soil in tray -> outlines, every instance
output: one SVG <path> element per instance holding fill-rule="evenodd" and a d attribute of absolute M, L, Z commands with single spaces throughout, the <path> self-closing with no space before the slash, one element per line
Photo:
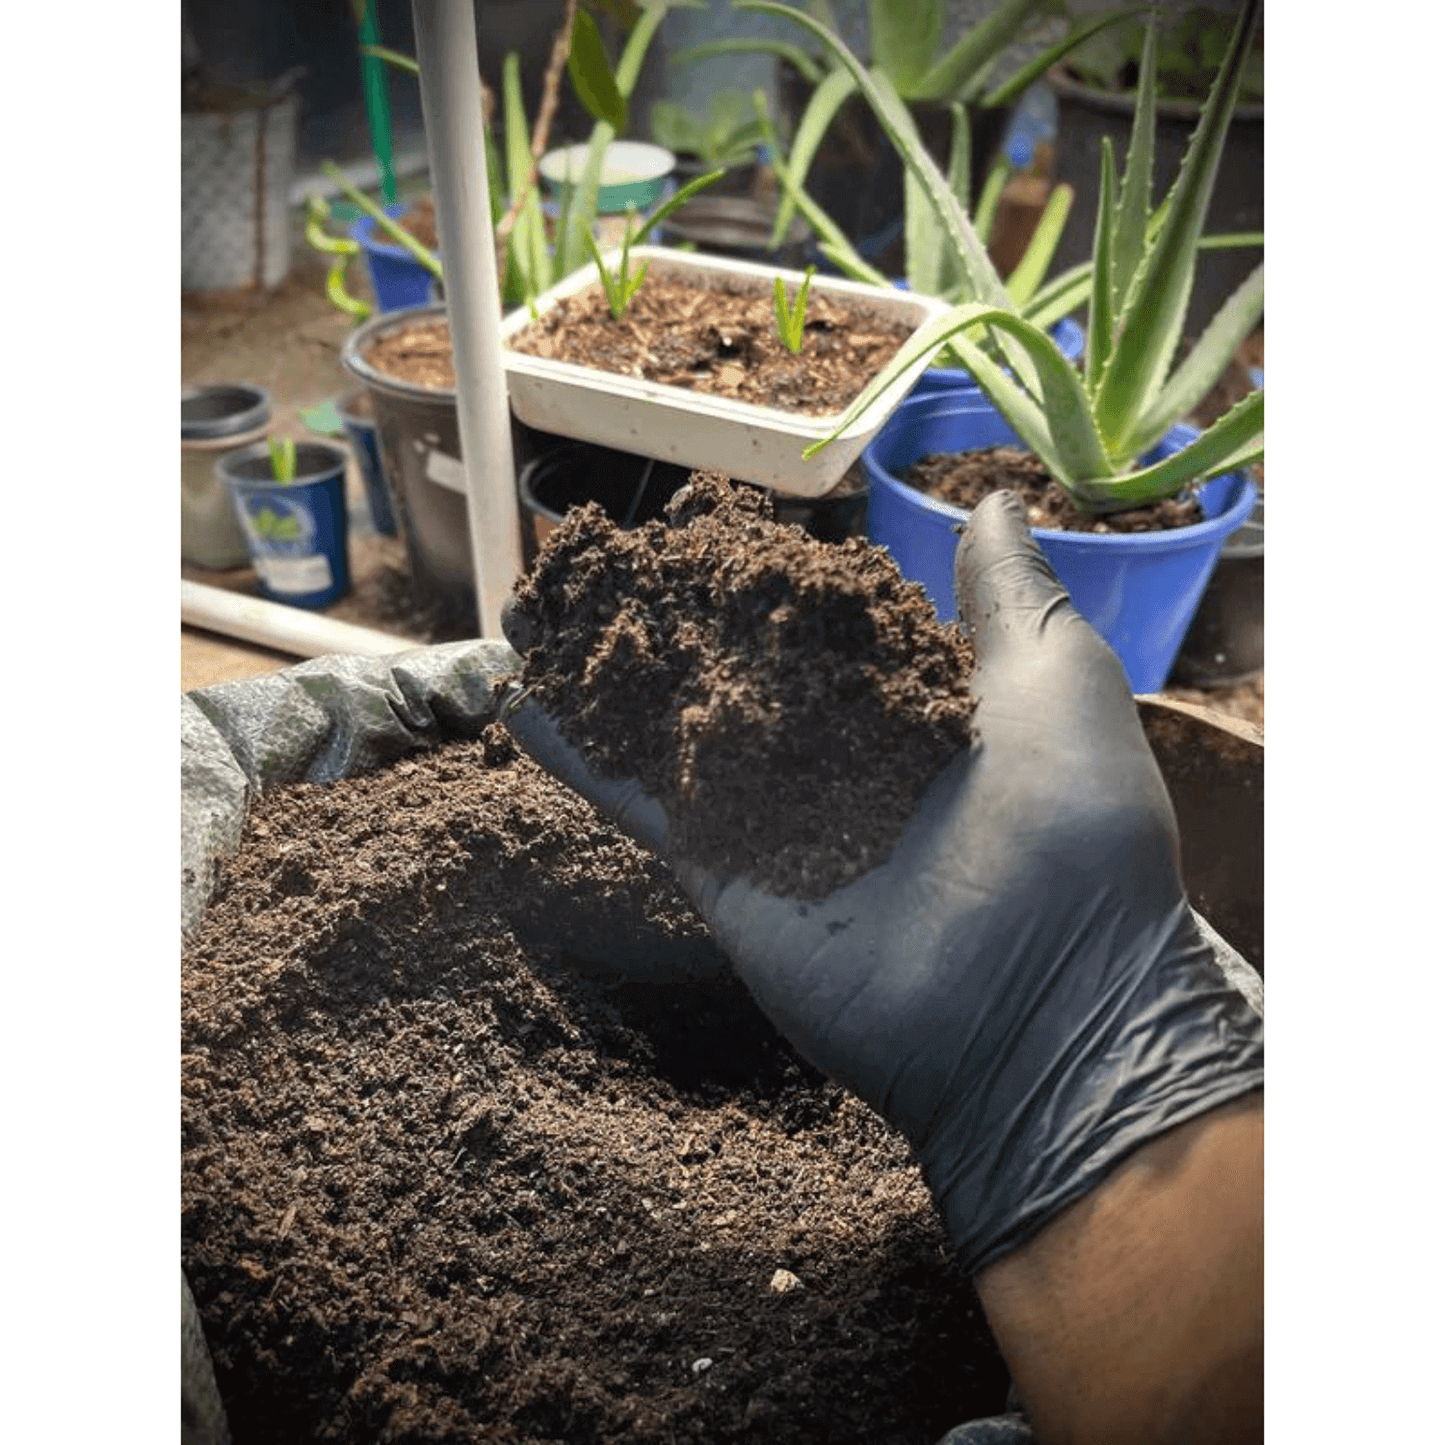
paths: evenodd
<path fill-rule="evenodd" d="M 668 519 L 623 532 L 594 505 L 570 511 L 513 595 L 526 652 L 522 681 L 601 777 L 635 777 L 668 811 L 676 851 L 723 873 L 738 873 L 781 896 L 818 899 L 884 861 L 925 788 L 972 738 L 972 646 L 957 627 L 940 623 L 921 586 L 904 580 L 887 550 L 855 537 L 828 544 L 770 520 L 767 499 L 711 474 L 695 473 L 666 506 Z"/>
<path fill-rule="evenodd" d="M 658 274 L 653 268 L 620 320 L 613 318 L 598 284 L 560 301 L 507 343 L 516 351 L 750 403 L 814 416 L 841 413 L 901 346 L 914 329 L 810 289 L 801 352 L 794 356 L 778 337 L 773 294 L 722 284 L 708 285 Z"/>
<path fill-rule="evenodd" d="M 900 480 L 925 494 L 969 510 L 991 492 L 1005 489 L 1017 491 L 1024 502 L 1031 527 L 1097 533 L 1134 533 L 1170 529 L 1196 524 L 1205 519 L 1201 506 L 1191 493 L 1144 506 L 1101 516 L 1081 513 L 1035 455 L 1012 446 L 999 446 L 962 453 L 930 453 L 908 468 Z"/>
<path fill-rule="evenodd" d="M 182 1260 L 200 1309 L 236 1444 L 303 1442 L 733 1442 L 930 1445 L 958 1421 L 1002 1409 L 1008 1377 L 902 1140 L 864 1105 L 810 1071 L 774 1032 L 727 970 L 664 868 L 525 759 L 496 728 L 358 778 L 261 794 L 182 961 Z"/>

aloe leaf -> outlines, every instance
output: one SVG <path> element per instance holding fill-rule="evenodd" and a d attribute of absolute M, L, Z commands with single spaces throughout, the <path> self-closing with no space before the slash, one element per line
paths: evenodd
<path fill-rule="evenodd" d="M 908 95 L 929 69 L 939 40 L 942 26 L 942 7 L 939 0 L 872 0 L 869 7 L 872 62 L 885 72 L 901 94 Z"/>
<path fill-rule="evenodd" d="M 846 100 L 857 88 L 852 76 L 842 70 L 834 70 L 816 87 L 809 98 L 792 139 L 788 168 L 791 177 L 797 186 L 803 186 L 812 163 L 829 127 Z M 768 246 L 768 250 L 775 250 L 782 245 L 795 214 L 795 207 L 791 199 L 791 192 L 787 191 L 777 213 Z"/>
<path fill-rule="evenodd" d="M 815 59 L 799 47 L 780 40 L 759 38 L 755 39 L 733 39 L 705 42 L 677 53 L 671 58 L 674 65 L 687 65 L 715 57 L 739 54 L 769 54 L 787 61 L 797 69 L 808 84 L 816 86 L 824 77 L 824 72 Z"/>
<path fill-rule="evenodd" d="M 854 401 L 829 437 L 808 447 L 802 455 L 807 460 L 839 435 L 919 358 L 935 354 L 942 343 L 951 341 L 966 361 L 969 370 L 1025 445 L 1034 451 L 1058 480 L 1067 487 L 1073 477 L 1107 475 L 1108 461 L 1090 420 L 1087 398 L 1079 378 L 1049 337 L 1010 311 L 971 302 L 933 319 L 910 339 Z M 967 332 L 982 325 L 995 326 L 1008 331 L 1030 355 L 1041 382 L 1041 405 L 979 347 L 966 339 Z"/>
<path fill-rule="evenodd" d="M 1076 311 L 1087 302 L 1092 282 L 1093 270 L 1089 262 L 1081 262 L 1044 283 L 1021 308 L 1023 316 L 1037 326 L 1046 330 L 1055 323 Z"/>
<path fill-rule="evenodd" d="M 1264 312 L 1264 266 L 1262 262 L 1224 303 L 1147 410 L 1140 417 L 1124 445 L 1137 455 L 1155 444 L 1180 417 L 1191 415 L 1219 379 L 1236 355 L 1241 344 L 1254 330 Z"/>
<path fill-rule="evenodd" d="M 1131 419 L 1148 409 L 1161 387 L 1180 336 L 1192 284 L 1195 249 L 1212 191 L 1229 122 L 1236 102 L 1251 41 L 1260 10 L 1260 0 L 1248 0 L 1232 35 L 1225 63 L 1216 77 L 1168 200 L 1168 209 L 1157 243 L 1146 251 L 1141 276 L 1131 290 L 1115 344 L 1095 395 L 1095 417 L 1106 440 L 1120 439 L 1132 430 Z"/>
<path fill-rule="evenodd" d="M 644 237 L 654 228 L 659 225 L 700 191 L 713 184 L 727 173 L 724 168 L 717 168 L 689 182 L 653 207 L 638 224 L 629 228 L 629 241 Z"/>
<path fill-rule="evenodd" d="M 515 200 L 529 181 L 532 169 L 532 158 L 522 88 L 519 56 L 513 51 L 504 58 L 502 73 L 503 140 L 505 155 L 507 188 L 509 196 Z"/>
<path fill-rule="evenodd" d="M 903 94 L 910 100 L 937 100 L 946 97 L 967 101 L 981 92 L 989 71 L 1004 49 L 1015 40 L 1025 17 L 1041 8 L 1040 0 L 1000 0 L 991 11 L 962 35 L 952 48 Z"/>
<path fill-rule="evenodd" d="M 1115 218 L 1115 177 L 1112 141 L 1108 136 L 1101 138 L 1099 195 L 1096 217 L 1085 356 L 1085 384 L 1092 396 L 1099 383 L 1109 355 L 1114 330 L 1114 314 L 1110 282 Z"/>
<path fill-rule="evenodd" d="M 1209 250 L 1264 247 L 1265 242 L 1264 232 L 1238 232 L 1236 233 L 1218 233 L 1200 236 L 1197 246 L 1198 251 Z"/>
<path fill-rule="evenodd" d="M 668 8 L 667 0 L 653 0 L 643 6 L 623 48 L 615 73 L 616 89 L 625 100 L 631 100 L 649 45 L 666 16 Z M 578 14 L 586 13 L 579 8 Z"/>
<path fill-rule="evenodd" d="M 348 181 L 338 167 L 331 161 L 321 161 L 320 168 L 352 203 L 375 221 L 379 229 L 398 245 L 405 249 L 431 274 L 438 280 L 442 279 L 442 267 L 438 258 L 401 227 L 379 207 Z"/>
<path fill-rule="evenodd" d="M 1145 251 L 1152 195 L 1155 139 L 1155 83 L 1157 60 L 1157 24 L 1146 26 L 1130 138 L 1113 221 L 1113 240 L 1108 275 L 1112 315 L 1122 315 L 1128 291 Z"/>
<path fill-rule="evenodd" d="M 1098 33 L 1112 25 L 1147 12 L 1148 7 L 1131 7 L 1107 12 L 1080 23 L 1059 41 L 1033 57 L 979 101 L 980 108 L 993 109 L 1011 105 L 1037 80 L 1067 55 Z"/>
<path fill-rule="evenodd" d="M 931 157 L 917 139 L 916 129 L 896 92 L 885 80 L 872 77 L 838 38 L 807 15 L 769 0 L 734 0 L 737 10 L 776 15 L 810 30 L 832 52 L 839 64 L 849 71 L 907 169 L 921 181 L 964 268 L 965 279 L 975 297 L 1006 309 L 1012 304 L 964 210 Z"/>
<path fill-rule="evenodd" d="M 419 64 L 413 57 L 380 45 L 367 44 L 359 47 L 360 53 L 378 58 L 395 67 L 416 76 L 420 75 Z"/>
<path fill-rule="evenodd" d="M 1012 173 L 1012 164 L 1006 152 L 1000 151 L 994 160 L 982 186 L 978 205 L 973 216 L 973 225 L 981 241 L 986 245 L 990 239 L 998 204 L 1004 188 Z"/>
<path fill-rule="evenodd" d="M 583 255 L 582 236 L 590 233 L 596 217 L 597 198 L 606 149 L 616 137 L 616 132 L 608 123 L 599 121 L 594 126 L 580 180 L 568 188 L 565 225 L 559 224 L 557 248 L 558 258 L 558 274 L 567 275 L 580 263 Z"/>
<path fill-rule="evenodd" d="M 1075 484 L 1075 492 L 1095 510 L 1113 510 L 1168 498 L 1192 481 L 1200 481 L 1251 464 L 1263 457 L 1264 392 L 1254 391 L 1182 449 L 1156 464 L 1103 479 L 1086 479 Z"/>
<path fill-rule="evenodd" d="M 1052 188 L 1025 252 L 1006 283 L 1010 296 L 1022 308 L 1037 291 L 1054 258 L 1075 194 L 1072 186 L 1061 184 Z"/>
<path fill-rule="evenodd" d="M 884 286 L 889 284 L 888 279 L 866 262 L 856 251 L 842 230 L 798 183 L 794 181 L 768 114 L 765 95 L 759 88 L 753 97 L 766 147 L 777 158 L 776 175 L 780 186 L 819 238 L 821 251 L 841 270 L 853 278 Z"/>

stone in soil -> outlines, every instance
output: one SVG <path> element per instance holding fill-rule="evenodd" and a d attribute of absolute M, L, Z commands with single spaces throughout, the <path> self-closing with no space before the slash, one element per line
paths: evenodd
<path fill-rule="evenodd" d="M 972 739 L 972 646 L 956 625 L 940 623 L 921 586 L 904 580 L 888 552 L 856 538 L 829 545 L 769 519 L 767 500 L 716 475 L 696 474 L 668 505 L 668 520 L 623 532 L 594 505 L 572 510 L 549 538 L 513 598 L 528 637 L 521 680 L 600 777 L 635 777 L 668 811 L 675 851 L 723 874 L 740 874 L 777 895 L 816 900 L 885 861 L 925 788 Z"/>

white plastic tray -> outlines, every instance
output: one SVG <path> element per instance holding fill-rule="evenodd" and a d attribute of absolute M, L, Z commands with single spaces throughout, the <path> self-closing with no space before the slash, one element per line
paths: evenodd
<path fill-rule="evenodd" d="M 718 469 L 732 478 L 801 497 L 819 497 L 834 488 L 929 364 L 925 356 L 899 378 L 840 437 L 807 463 L 800 458 L 805 446 L 830 434 L 842 414 L 812 417 L 516 352 L 504 344 L 533 320 L 528 308 L 520 308 L 502 320 L 503 355 L 512 409 L 520 421 L 539 430 L 694 468 Z M 649 262 L 650 274 L 674 276 L 723 276 L 772 300 L 773 277 L 781 273 L 792 297 L 804 274 L 727 258 L 640 245 L 631 250 L 631 258 Z M 875 316 L 919 329 L 947 307 L 935 298 L 815 274 L 811 291 L 841 299 L 860 298 Z M 590 264 L 545 291 L 536 301 L 539 314 L 598 280 L 595 266 Z M 619 259 L 615 251 L 603 259 L 614 270 Z"/>

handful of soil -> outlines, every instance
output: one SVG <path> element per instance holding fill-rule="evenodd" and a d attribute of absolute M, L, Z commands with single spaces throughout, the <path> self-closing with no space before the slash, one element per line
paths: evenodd
<path fill-rule="evenodd" d="M 599 778 L 634 778 L 666 808 L 676 852 L 717 872 L 739 874 L 775 895 L 818 900 L 884 862 L 926 788 L 972 737 L 972 645 L 958 628 L 940 623 L 921 586 L 904 580 L 888 552 L 856 538 L 829 545 L 771 520 L 767 497 L 732 485 L 721 475 L 696 473 L 667 506 L 668 520 L 623 532 L 595 504 L 571 511 L 549 538 L 513 600 L 527 643 L 522 681 Z"/>

